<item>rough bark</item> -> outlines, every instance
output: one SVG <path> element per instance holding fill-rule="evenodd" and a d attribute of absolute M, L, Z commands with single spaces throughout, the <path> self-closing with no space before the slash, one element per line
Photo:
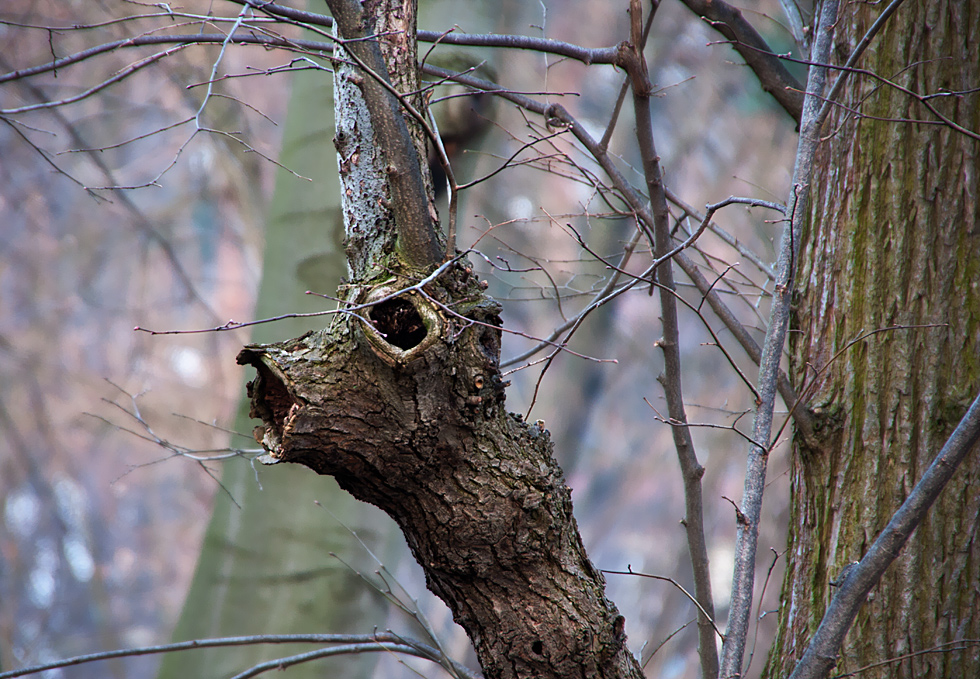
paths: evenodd
<path fill-rule="evenodd" d="M 411 344 L 401 327 L 388 327 L 385 306 L 372 308 L 370 321 L 379 321 L 389 340 L 363 321 L 341 316 L 327 329 L 284 344 L 244 349 L 239 360 L 254 365 L 259 373 L 251 389 L 254 413 L 264 421 L 263 443 L 275 458 L 301 463 L 322 474 L 330 474 L 355 497 L 381 507 L 399 523 L 413 552 L 426 572 L 428 587 L 450 605 L 456 619 L 470 634 L 487 677 L 640 676 L 626 647 L 622 618 L 603 594 L 603 579 L 588 560 L 574 523 L 569 491 L 552 456 L 548 433 L 505 412 L 497 367 L 498 331 L 492 327 L 463 324 L 443 317 L 433 306 L 421 316 L 429 321 L 420 344 L 406 349 L 387 342 Z M 496 308 L 484 305 L 462 310 L 468 318 L 493 324 Z M 430 303 L 417 297 L 405 303 L 418 307 Z"/>
<path fill-rule="evenodd" d="M 421 82 L 416 62 L 416 3 L 410 0 L 365 3 L 364 7 L 356 0 L 328 0 L 339 37 L 346 41 L 336 49 L 334 88 L 338 111 L 336 139 L 347 237 L 347 252 L 352 282 L 363 280 L 362 276 L 406 267 L 421 271 L 438 261 L 442 253 L 435 210 L 429 197 L 431 181 L 426 181 L 423 160 L 427 155 L 418 120 L 409 115 L 423 116 L 424 101 L 415 94 Z M 390 68 L 386 64 L 411 64 L 411 68 Z M 368 39 L 373 35 L 384 35 L 384 41 Z M 393 91 L 403 95 L 402 100 L 393 96 Z"/>
<path fill-rule="evenodd" d="M 816 435 L 808 443 L 797 437 L 792 475 L 792 516 L 778 637 L 765 675 L 785 677 L 801 654 L 835 592 L 833 584 L 848 564 L 860 559 L 959 421 L 980 386 L 980 209 L 977 202 L 980 144 L 945 125 L 901 122 L 897 119 L 938 120 L 906 94 L 871 78 L 850 76 L 841 99 L 865 118 L 840 108 L 831 116 L 818 160 L 811 219 L 802 242 L 800 287 L 791 345 L 792 368 L 798 393 L 808 395 Z M 980 616 L 976 604 L 980 582 L 980 494 L 980 464 L 974 451 L 867 601 L 845 641 L 836 672 L 851 672 L 867 666 L 861 677 L 980 677 Z M 980 24 L 980 1 L 907 3 L 896 14 L 859 65 L 918 92 L 967 91 L 980 82 L 980 66 L 964 27 Z M 843 11 L 838 30 L 840 62 L 879 14 L 881 7 L 849 4 Z M 967 129 L 980 130 L 980 101 L 976 93 L 932 99 L 935 108 Z M 857 337 L 883 328 L 894 328 L 863 339 L 830 360 Z"/>
<path fill-rule="evenodd" d="M 350 68 L 338 75 L 338 135 L 351 282 L 342 289 L 342 298 L 361 307 L 354 313 L 337 315 L 327 328 L 287 342 L 245 347 L 238 362 L 254 366 L 259 374 L 249 387 L 253 416 L 263 421 L 255 434 L 269 453 L 268 462 L 295 462 L 332 477 L 353 496 L 382 508 L 398 523 L 426 575 L 428 587 L 443 599 L 471 638 L 487 679 L 522 677 L 639 677 L 643 674 L 625 644 L 624 620 L 604 594 L 604 579 L 589 561 L 573 518 L 570 492 L 553 457 L 549 433 L 506 412 L 499 366 L 499 308 L 463 260 L 440 264 L 429 247 L 406 246 L 406 222 L 391 187 L 404 173 L 390 171 L 392 160 L 414 145 L 401 134 L 389 134 L 391 121 L 377 126 L 377 113 L 398 100 L 367 93 L 368 74 Z M 416 69 L 408 51 L 382 44 L 390 70 Z M 364 8 L 392 15 L 412 9 L 399 3 L 388 10 L 375 4 Z M 415 233 L 416 243 L 432 242 L 423 234 Z M 349 24 L 338 19 L 342 38 Z M 406 82 L 395 72 L 390 83 Z"/>

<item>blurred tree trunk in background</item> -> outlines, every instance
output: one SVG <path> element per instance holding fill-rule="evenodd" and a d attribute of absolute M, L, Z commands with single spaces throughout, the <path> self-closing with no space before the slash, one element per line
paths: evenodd
<path fill-rule="evenodd" d="M 836 590 L 833 585 L 846 565 L 861 558 L 953 430 L 980 387 L 980 211 L 977 200 L 980 143 L 946 125 L 895 121 L 937 119 L 908 95 L 875 79 L 851 74 L 841 101 L 860 108 L 862 119 L 839 107 L 830 117 L 817 161 L 811 219 L 801 251 L 800 288 L 790 355 L 799 394 L 812 382 L 809 404 L 820 427 L 815 445 L 796 442 L 792 479 L 792 513 L 778 637 L 770 657 L 767 677 L 785 677 L 799 658 Z M 878 662 L 861 677 L 980 677 L 980 539 L 980 461 L 973 452 L 869 598 L 846 639 L 837 670 L 848 673 Z M 967 35 L 980 21 L 980 1 L 906 3 L 894 15 L 858 65 L 919 93 L 964 92 L 980 84 L 976 42 Z M 841 63 L 881 11 L 878 7 L 857 3 L 843 8 L 837 36 Z M 980 107 L 976 95 L 935 97 L 930 104 L 968 129 L 980 130 Z M 859 341 L 832 360 L 851 341 L 885 327 L 890 329 Z"/>
<path fill-rule="evenodd" d="M 322 478 L 298 466 L 283 466 L 271 471 L 239 461 L 225 463 L 221 479 L 225 490 L 218 492 L 197 569 L 174 635 L 175 640 L 251 634 L 369 632 L 376 626 L 383 626 L 387 608 L 381 597 L 330 553 L 347 554 L 357 550 L 355 538 L 337 520 L 342 521 L 374 548 L 401 541 L 394 523 L 375 508 L 359 502 L 340 490 L 331 478 Z M 294 73 L 280 162 L 291 170 L 314 180 L 312 184 L 280 169 L 267 223 L 262 279 L 254 315 L 257 319 L 289 312 L 314 312 L 331 306 L 325 299 L 303 295 L 306 290 L 331 294 L 346 270 L 342 246 L 343 230 L 333 137 L 333 86 L 327 72 Z M 307 649 L 254 645 L 165 655 L 159 677 L 230 676 L 261 660 Z M 324 323 L 321 318 L 287 320 L 254 327 L 253 341 L 268 341 L 299 335 Z M 375 653 L 342 658 L 345 677 L 369 677 L 378 657 Z M 248 433 L 256 423 L 248 417 L 248 402 L 243 400 L 233 429 Z M 309 663 L 290 669 L 291 676 L 323 676 L 323 664 Z M 314 506 L 315 499 L 335 515 Z"/>

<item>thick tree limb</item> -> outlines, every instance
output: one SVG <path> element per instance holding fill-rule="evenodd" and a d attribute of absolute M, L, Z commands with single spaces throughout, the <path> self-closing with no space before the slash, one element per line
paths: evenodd
<path fill-rule="evenodd" d="M 335 19 L 345 52 L 355 59 L 359 68 L 353 70 L 338 64 L 336 69 L 335 88 L 339 108 L 337 145 L 342 167 L 341 173 L 344 184 L 345 215 L 359 222 L 357 232 L 348 231 L 348 246 L 352 275 L 359 280 L 379 264 L 381 229 L 370 228 L 361 212 L 365 206 L 364 202 L 382 198 L 363 190 L 365 179 L 359 172 L 376 175 L 368 181 L 385 184 L 387 205 L 381 208 L 392 213 L 401 262 L 417 270 L 432 270 L 441 260 L 442 252 L 419 161 L 419 153 L 405 120 L 401 103 L 393 93 L 385 58 L 375 36 L 379 32 L 367 24 L 366 14 L 357 0 L 327 0 Z M 413 37 L 414 29 L 414 12 L 410 28 L 388 36 L 392 52 L 405 51 L 405 36 Z M 357 89 L 362 94 L 369 115 L 353 123 L 351 117 L 358 107 L 350 99 L 357 96 Z M 414 49 L 410 55 L 399 55 L 403 62 L 415 67 Z M 375 162 L 384 164 L 382 176 L 378 177 Z M 349 183 L 343 179 L 353 173 L 357 176 Z M 383 158 L 372 152 L 384 149 Z M 369 138 L 365 125 L 372 131 L 373 140 Z M 335 57 L 342 60 L 344 56 L 337 50 Z"/>
<path fill-rule="evenodd" d="M 421 163 L 417 148 L 400 129 L 403 102 L 372 76 L 387 72 L 372 35 L 383 35 L 391 73 L 417 68 L 414 52 L 399 39 L 414 41 L 411 3 L 363 4 L 373 24 L 365 29 L 359 2 L 328 0 L 354 65 L 342 62 L 337 68 L 338 140 L 353 284 L 345 286 L 345 298 L 362 309 L 358 314 L 340 314 L 325 330 L 279 344 L 245 347 L 238 359 L 259 371 L 249 388 L 253 416 L 263 421 L 255 432 L 273 463 L 290 460 L 332 476 L 355 497 L 382 508 L 399 524 L 413 553 L 425 571 L 429 588 L 447 603 L 472 640 L 487 679 L 583 677 L 640 679 L 642 672 L 625 643 L 624 619 L 605 597 L 603 577 L 589 561 L 572 515 L 570 493 L 554 458 L 547 432 L 505 412 L 499 364 L 499 305 L 485 296 L 470 267 L 451 259 L 420 284 L 414 269 L 443 254 L 426 242 L 406 246 L 397 192 L 415 192 L 414 220 L 427 199 L 424 183 L 406 183 L 387 197 L 385 185 Z M 390 230 L 383 222 L 388 209 L 397 215 L 398 249 L 390 252 Z M 377 13 L 401 22 L 379 30 Z M 394 83 L 399 92 L 414 91 Z"/>
<path fill-rule="evenodd" d="M 740 10 L 720 0 L 681 0 L 685 5 L 695 13 L 707 20 L 708 24 L 724 36 L 752 70 L 758 78 L 763 90 L 770 94 L 799 125 L 801 120 L 804 96 L 802 84 L 790 73 L 762 37 L 745 18 Z"/>
<path fill-rule="evenodd" d="M 255 432 L 274 461 L 299 462 L 322 474 L 330 474 L 355 497 L 381 507 L 399 524 L 415 557 L 424 568 L 429 588 L 446 602 L 471 637 L 487 679 L 527 677 L 642 677 L 639 666 L 625 645 L 624 620 L 604 595 L 604 579 L 588 560 L 572 514 L 570 494 L 552 454 L 547 432 L 505 412 L 499 372 L 499 331 L 493 327 L 498 307 L 481 297 L 478 284 L 462 266 L 454 266 L 422 296 L 402 297 L 371 308 L 366 321 L 339 315 L 328 329 L 280 344 L 245 347 L 238 362 L 254 366 L 259 374 L 250 386 L 253 415 L 264 422 Z M 424 336 L 407 342 L 407 327 L 397 316 L 396 301 L 406 319 L 414 308 L 424 326 Z M 443 316 L 432 300 L 457 301 L 453 309 L 478 322 L 468 326 L 453 316 Z M 384 299 L 385 287 L 366 293 L 368 301 Z"/>

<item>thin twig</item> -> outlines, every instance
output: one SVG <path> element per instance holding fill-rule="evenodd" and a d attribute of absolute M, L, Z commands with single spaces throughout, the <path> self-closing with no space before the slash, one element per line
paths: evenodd
<path fill-rule="evenodd" d="M 724 636 L 720 630 L 715 624 L 713 619 L 694 596 L 689 592 L 674 579 L 666 576 L 662 576 L 634 571 L 628 566 L 628 571 L 619 571 L 600 569 L 603 574 L 616 575 L 629 575 L 657 580 L 670 583 L 676 588 L 697 607 L 700 614 L 706 616 L 710 622 L 713 629 L 718 638 L 724 639 Z"/>
<path fill-rule="evenodd" d="M 585 128 L 560 105 L 554 104 L 544 108 L 543 115 L 566 127 L 601 165 L 621 196 L 638 217 L 642 224 L 648 228 L 654 224 L 654 218 L 644 199 L 630 184 L 605 151 L 601 149 Z M 710 307 L 736 339 L 751 360 L 758 365 L 761 361 L 762 349 L 716 291 L 711 291 L 711 283 L 706 279 L 697 266 L 684 252 L 679 252 L 672 258 L 705 297 Z M 781 369 L 778 374 L 778 390 L 785 403 L 794 403 L 798 398 L 785 373 Z M 807 441 L 813 438 L 813 426 L 809 414 L 805 410 L 797 412 L 795 421 L 799 432 Z M 542 105 L 525 97 L 510 95 L 501 95 L 532 111 L 541 109 Z M 487 82 L 479 83 L 471 79 L 467 84 L 481 88 Z"/>

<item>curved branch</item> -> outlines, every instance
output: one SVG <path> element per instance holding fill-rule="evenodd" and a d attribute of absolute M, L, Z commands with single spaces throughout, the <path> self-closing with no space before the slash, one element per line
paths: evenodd
<path fill-rule="evenodd" d="M 681 0 L 689 9 L 706 20 L 709 25 L 725 37 L 756 75 L 764 91 L 770 94 L 797 123 L 801 122 L 804 96 L 803 86 L 786 68 L 762 37 L 745 18 L 740 10 L 720 0 Z"/>
<path fill-rule="evenodd" d="M 255 44 L 263 46 L 306 50 L 329 55 L 333 49 L 331 43 L 305 40 L 294 40 L 255 34 L 248 34 L 229 36 L 225 34 L 213 34 L 161 35 L 148 35 L 118 40 L 89 48 L 68 56 L 53 60 L 33 67 L 15 70 L 0 75 L 0 84 L 41 74 L 54 71 L 121 48 L 172 44 L 181 45 L 225 43 L 232 44 Z"/>
<path fill-rule="evenodd" d="M 619 47 L 588 48 L 557 40 L 517 35 L 443 33 L 419 30 L 418 37 L 419 41 L 465 46 L 521 49 L 557 55 L 579 61 L 586 65 L 599 64 L 619 65 Z"/>
<path fill-rule="evenodd" d="M 293 644 L 297 643 L 346 644 L 340 648 L 323 649 L 325 655 L 377 651 L 393 651 L 416 656 L 441 664 L 445 660 L 462 676 L 468 679 L 478 679 L 480 675 L 445 657 L 437 649 L 409 638 L 390 632 L 372 634 L 355 635 L 343 634 L 297 634 L 244 636 L 194 640 L 161 645 L 131 648 L 88 654 L 0 673 L 0 679 L 11 679 L 56 669 L 118 658 L 167 653 L 206 648 L 268 644 Z"/>

